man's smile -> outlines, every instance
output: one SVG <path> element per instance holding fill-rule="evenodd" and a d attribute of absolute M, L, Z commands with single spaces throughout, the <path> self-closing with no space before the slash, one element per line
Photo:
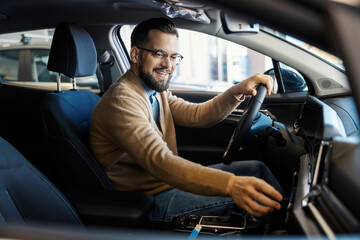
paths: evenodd
<path fill-rule="evenodd" d="M 166 80 L 168 79 L 170 74 L 171 74 L 171 70 L 167 69 L 154 69 L 154 71 L 160 79 Z"/>

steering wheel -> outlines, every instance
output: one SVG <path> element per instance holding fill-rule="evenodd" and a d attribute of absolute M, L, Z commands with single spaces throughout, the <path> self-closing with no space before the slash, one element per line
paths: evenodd
<path fill-rule="evenodd" d="M 245 109 L 244 113 L 237 125 L 230 140 L 226 150 L 223 156 L 223 163 L 227 165 L 231 163 L 233 158 L 240 149 L 246 139 L 246 135 L 248 134 L 255 119 L 257 115 L 264 100 L 267 91 L 267 87 L 263 84 L 259 84 L 256 88 L 257 92 L 256 96 L 253 96 Z"/>

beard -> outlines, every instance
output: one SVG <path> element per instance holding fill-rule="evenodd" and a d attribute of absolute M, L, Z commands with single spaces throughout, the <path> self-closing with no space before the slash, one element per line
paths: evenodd
<path fill-rule="evenodd" d="M 170 82 L 171 76 L 172 78 L 171 70 L 167 70 L 167 71 L 169 74 L 169 76 L 167 80 L 163 82 L 160 82 L 156 81 L 152 74 L 149 74 L 144 71 L 142 65 L 140 65 L 139 68 L 139 76 L 145 84 L 148 87 L 158 92 L 162 92 L 167 90 L 169 88 Z M 153 69 L 153 72 L 156 71 L 166 70 L 168 68 L 157 68 Z"/>

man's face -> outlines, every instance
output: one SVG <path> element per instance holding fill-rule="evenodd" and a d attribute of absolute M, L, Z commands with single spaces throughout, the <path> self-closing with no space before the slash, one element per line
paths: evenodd
<path fill-rule="evenodd" d="M 170 81 L 172 74 L 176 68 L 176 64 L 171 61 L 169 57 L 162 61 L 156 60 L 153 53 L 148 51 L 142 50 L 138 48 L 136 49 L 138 54 L 137 59 L 136 66 L 133 70 L 144 82 L 148 87 L 155 90 L 159 92 L 165 91 L 169 86 Z M 151 30 L 149 33 L 149 42 L 144 46 L 137 46 L 144 48 L 155 51 L 160 50 L 164 51 L 170 56 L 174 54 L 178 53 L 178 40 L 176 35 L 164 33 L 158 30 Z"/>

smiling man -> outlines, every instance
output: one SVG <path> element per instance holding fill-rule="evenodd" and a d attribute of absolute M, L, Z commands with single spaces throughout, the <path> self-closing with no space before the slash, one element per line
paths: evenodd
<path fill-rule="evenodd" d="M 258 161 L 235 162 L 228 166 L 221 164 L 206 167 L 187 160 L 177 155 L 175 125 L 194 127 L 205 127 L 213 125 L 221 121 L 239 105 L 246 94 L 256 95 L 255 87 L 261 83 L 267 86 L 269 95 L 272 88 L 272 77 L 258 74 L 243 81 L 207 102 L 200 104 L 189 103 L 173 95 L 168 89 L 171 77 L 177 66 L 183 58 L 178 50 L 178 33 L 172 21 L 164 18 L 145 20 L 134 29 L 131 38 L 131 69 L 109 88 L 95 107 L 91 123 L 90 140 L 92 151 L 117 190 L 146 192 L 155 196 L 155 206 L 149 215 L 149 219 L 169 220 L 177 216 L 192 215 L 229 215 L 236 205 L 255 216 L 262 216 L 274 210 L 280 209 L 281 193 L 282 189 L 267 167 Z"/>

